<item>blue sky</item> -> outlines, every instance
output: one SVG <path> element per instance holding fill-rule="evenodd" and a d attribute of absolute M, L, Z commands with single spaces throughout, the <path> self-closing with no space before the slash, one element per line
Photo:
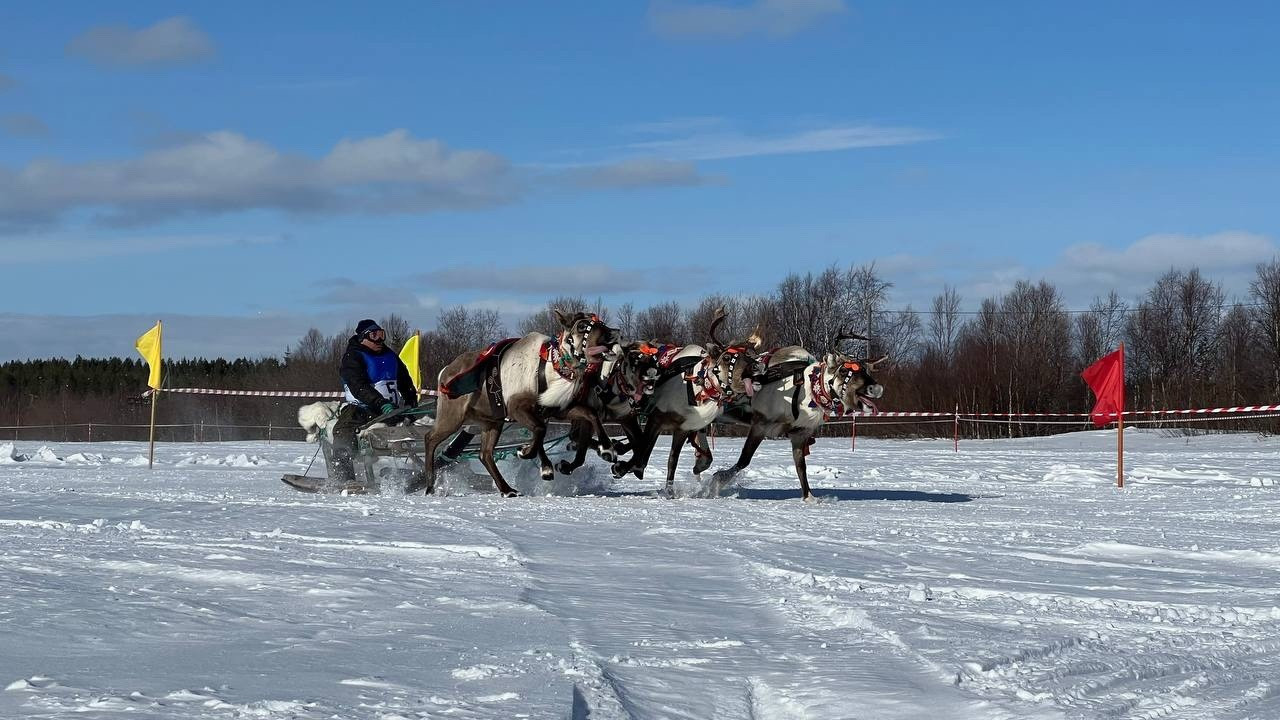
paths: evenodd
<path fill-rule="evenodd" d="M 441 307 L 467 303 L 520 317 L 555 293 L 598 296 L 611 305 L 767 291 L 788 272 L 875 261 L 893 285 L 895 307 L 923 307 L 945 282 L 957 286 L 968 307 L 1022 279 L 1052 279 L 1076 308 L 1113 287 L 1130 298 L 1170 265 L 1197 265 L 1233 293 L 1243 293 L 1255 264 L 1275 258 L 1280 230 L 1280 94 L 1279 7 L 1266 3 L 986 3 L 784 0 L 537 3 L 386 3 L 371 7 L 290 4 L 71 3 L 5 10 L 0 26 L 0 334 L 0 357 L 130 354 L 132 338 L 162 316 L 170 355 L 278 353 L 313 323 L 328 332 L 392 310 L 429 329 Z"/>

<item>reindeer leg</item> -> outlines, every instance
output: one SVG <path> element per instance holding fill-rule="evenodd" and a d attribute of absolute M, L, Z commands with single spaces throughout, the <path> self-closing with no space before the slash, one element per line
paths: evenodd
<path fill-rule="evenodd" d="M 504 480 L 500 472 L 495 459 L 495 450 L 502 431 L 502 425 L 500 424 L 495 427 L 486 427 L 482 435 L 479 455 L 481 462 L 489 472 L 499 493 L 504 497 L 516 497 L 520 494 Z"/>
<path fill-rule="evenodd" d="M 667 465 L 666 494 L 669 497 L 674 497 L 674 476 L 678 465 L 681 452 L 691 433 L 680 429 L 675 429 L 672 434 L 672 442 Z"/>
<path fill-rule="evenodd" d="M 430 433 L 424 438 L 425 452 L 425 467 L 419 481 L 424 487 L 426 496 L 432 494 L 434 490 L 436 481 L 435 452 L 440 443 L 457 431 L 464 423 L 466 416 L 467 401 L 461 400 L 456 402 L 442 399 L 439 405 L 437 413 L 437 420 Z"/>
<path fill-rule="evenodd" d="M 618 420 L 626 437 L 625 440 L 614 443 L 614 450 L 619 456 L 627 451 L 632 451 L 632 460 L 635 456 L 635 449 L 641 446 L 644 433 L 633 415 L 629 415 Z M 632 469 L 631 460 L 623 460 L 619 459 L 610 466 L 615 478 L 620 478 Z"/>
<path fill-rule="evenodd" d="M 791 440 L 795 467 L 802 491 L 802 499 L 807 502 L 812 501 L 816 498 L 811 491 L 807 478 L 807 466 L 806 457 L 811 440 L 810 431 L 802 430 L 794 430 L 791 434 Z"/>
<path fill-rule="evenodd" d="M 658 438 L 658 423 L 651 420 L 646 426 L 641 435 L 635 439 L 632 449 L 632 455 L 629 460 L 616 463 L 611 467 L 615 478 L 621 478 L 629 472 L 633 473 L 637 479 L 643 479 L 643 474 Z"/>
<path fill-rule="evenodd" d="M 591 444 L 591 426 L 579 420 L 573 420 L 571 424 L 570 431 L 571 441 L 575 447 L 575 454 L 572 460 L 561 460 L 557 465 L 557 469 L 561 474 L 568 475 L 585 463 L 586 456 Z"/>
<path fill-rule="evenodd" d="M 748 466 L 754 454 L 765 437 L 763 433 L 754 422 L 746 439 L 738 461 L 729 468 L 720 470 L 713 474 L 713 481 L 721 486 L 730 480 L 739 472 Z"/>
<path fill-rule="evenodd" d="M 536 455 L 540 463 L 540 475 L 543 480 L 552 480 L 555 470 L 545 450 L 544 443 L 547 427 L 545 422 L 538 414 L 532 403 L 512 403 L 507 407 L 510 417 L 529 429 L 532 434 L 530 441 L 522 450 L 519 456 L 526 459 Z M 530 450 L 527 454 L 523 451 L 526 447 Z"/>
<path fill-rule="evenodd" d="M 602 460 L 608 463 L 615 462 L 618 458 L 618 454 L 614 447 L 614 443 L 604 427 L 604 423 L 599 413 L 594 412 L 587 410 L 595 429 L 598 440 L 598 453 Z"/>
<path fill-rule="evenodd" d="M 695 449 L 696 457 L 693 472 L 696 475 L 700 475 L 710 466 L 713 461 L 713 456 L 708 445 L 705 430 L 699 430 L 690 435 L 688 442 Z"/>

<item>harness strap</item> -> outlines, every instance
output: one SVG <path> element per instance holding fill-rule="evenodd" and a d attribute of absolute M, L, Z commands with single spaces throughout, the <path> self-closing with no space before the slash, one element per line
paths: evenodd
<path fill-rule="evenodd" d="M 803 380 L 804 382 L 803 370 L 797 372 L 792 376 L 793 383 L 792 404 L 793 420 L 798 419 L 800 412 L 800 398 L 803 388 Z"/>
<path fill-rule="evenodd" d="M 501 362 L 494 362 L 487 371 L 485 381 L 486 392 L 489 398 L 491 410 L 494 415 L 502 418 L 506 417 L 505 405 L 503 397 L 501 378 Z"/>
<path fill-rule="evenodd" d="M 545 342 L 540 349 L 538 369 L 537 373 L 538 391 L 539 396 L 546 392 L 547 388 L 547 383 L 545 370 L 548 360 L 550 342 Z"/>
<path fill-rule="evenodd" d="M 842 398 L 843 389 L 848 383 L 847 379 L 842 383 L 841 392 L 837 392 L 834 386 L 835 378 L 823 383 L 826 368 L 824 363 L 814 369 L 810 378 L 810 386 L 813 399 L 810 403 L 809 407 L 820 407 L 830 413 L 843 416 L 845 410 Z M 837 373 L 844 373 L 843 369 Z"/>

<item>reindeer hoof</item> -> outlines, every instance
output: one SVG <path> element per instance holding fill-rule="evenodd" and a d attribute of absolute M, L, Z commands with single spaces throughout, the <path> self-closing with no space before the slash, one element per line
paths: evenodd
<path fill-rule="evenodd" d="M 537 453 L 532 443 L 521 446 L 516 455 L 521 459 L 530 459 Z"/>
<path fill-rule="evenodd" d="M 513 488 L 508 487 L 508 488 L 504 490 L 500 490 L 501 497 L 506 498 L 511 498 L 520 497 L 520 493 Z"/>
<path fill-rule="evenodd" d="M 712 481 L 719 484 L 724 484 L 731 480 L 734 474 L 731 470 L 722 470 L 715 472 L 712 476 Z"/>
<path fill-rule="evenodd" d="M 542 480 L 547 481 L 551 481 L 554 477 L 554 468 L 550 466 L 543 466 L 540 472 L 540 476 Z"/>
<path fill-rule="evenodd" d="M 557 470 L 564 475 L 569 475 L 577 468 L 569 462 L 561 459 L 557 466 Z"/>
<path fill-rule="evenodd" d="M 600 449 L 600 457 L 606 462 L 613 463 L 618 459 L 618 455 L 612 447 Z"/>
<path fill-rule="evenodd" d="M 405 493 L 410 494 L 425 490 L 424 495 L 431 495 L 434 488 L 432 480 L 428 478 L 425 472 L 422 472 L 408 482 L 405 488 Z"/>
<path fill-rule="evenodd" d="M 710 465 L 712 461 L 712 458 L 708 456 L 707 457 L 699 456 L 695 462 L 693 469 L 693 473 L 696 475 L 701 475 Z"/>
<path fill-rule="evenodd" d="M 616 479 L 620 479 L 626 475 L 630 470 L 630 463 L 626 462 L 616 462 L 611 467 L 612 476 Z"/>

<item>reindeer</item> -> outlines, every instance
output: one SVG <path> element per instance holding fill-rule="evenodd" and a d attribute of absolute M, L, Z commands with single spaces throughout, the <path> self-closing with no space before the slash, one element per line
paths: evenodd
<path fill-rule="evenodd" d="M 617 362 L 603 369 L 596 383 L 588 393 L 588 403 L 598 416 L 619 423 L 622 427 L 627 439 L 613 445 L 615 457 L 635 446 L 642 432 L 634 417 L 635 408 L 645 405 L 654 392 L 659 373 L 657 358 L 660 349 L 645 341 L 636 341 L 621 347 Z M 600 448 L 593 435 L 594 427 L 588 420 L 579 419 L 571 423 L 570 437 L 576 453 L 572 460 L 561 460 L 556 469 L 567 476 L 584 464 L 588 450 L 594 448 L 599 452 Z"/>
<path fill-rule="evenodd" d="M 814 498 L 807 477 L 806 458 L 815 433 L 829 413 L 839 415 L 855 411 L 876 412 L 874 399 L 882 397 L 883 389 L 870 374 L 876 365 L 885 361 L 887 356 L 874 361 L 855 358 L 839 350 L 839 343 L 844 340 L 868 340 L 863 336 L 841 331 L 837 338 L 837 348 L 830 351 L 820 360 L 799 346 L 784 347 L 760 357 L 751 380 L 750 399 L 745 420 L 750 429 L 738 461 L 732 467 L 715 472 L 712 480 L 722 485 L 747 466 L 763 439 L 788 437 L 791 441 L 793 457 L 804 501 Z M 726 412 L 725 417 L 742 423 L 744 416 Z"/>
<path fill-rule="evenodd" d="M 630 472 L 641 478 L 659 436 L 667 431 L 672 434 L 671 450 L 668 457 L 666 491 L 669 496 L 673 493 L 674 476 L 681 451 L 686 442 L 694 446 L 697 456 L 693 470 L 699 475 L 713 462 L 705 437 L 705 430 L 716 417 L 720 408 L 721 387 L 713 369 L 713 361 L 706 349 L 697 344 L 663 347 L 658 354 L 659 375 L 655 382 L 655 389 L 647 403 L 634 409 L 634 415 L 643 421 L 643 434 L 633 442 L 633 453 L 630 459 L 615 463 L 612 468 L 614 476 L 619 478 Z"/>
<path fill-rule="evenodd" d="M 616 360 L 616 332 L 593 314 L 579 312 L 571 315 L 555 308 L 554 312 L 563 329 L 555 340 L 539 332 L 499 342 L 485 350 L 463 353 L 438 373 L 439 394 L 433 431 L 425 438 L 426 466 L 422 479 L 427 495 L 435 489 L 434 453 L 438 445 L 466 424 L 481 428 L 480 459 L 504 498 L 519 495 L 502 477 L 493 454 L 508 417 L 532 431 L 532 439 L 517 453 L 523 458 L 539 457 L 542 479 L 549 480 L 555 471 L 543 445 L 548 417 L 564 417 L 590 422 L 600 437 L 601 455 L 610 461 L 617 459 L 599 416 L 583 404 L 584 394 L 604 362 Z"/>

